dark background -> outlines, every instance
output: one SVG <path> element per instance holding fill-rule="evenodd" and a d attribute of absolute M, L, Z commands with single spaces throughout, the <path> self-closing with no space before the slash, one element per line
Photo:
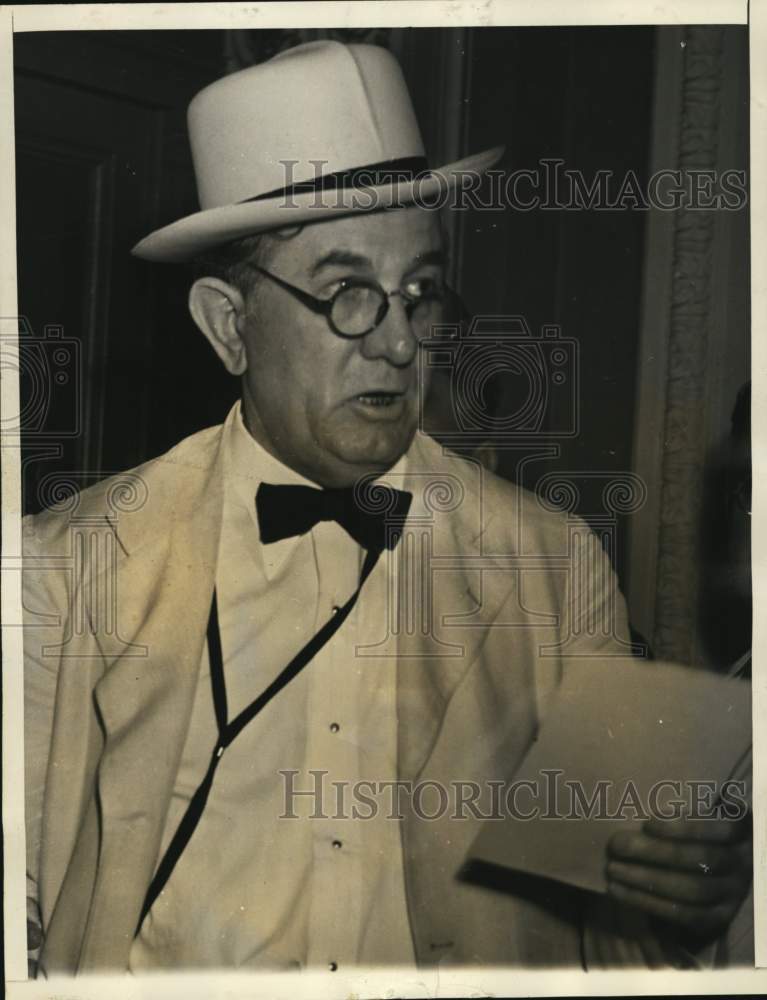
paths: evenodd
<path fill-rule="evenodd" d="M 236 392 L 188 317 L 185 305 L 188 277 L 182 268 L 147 264 L 129 257 L 129 247 L 151 229 L 197 208 L 184 123 L 185 106 L 196 91 L 225 72 L 224 40 L 219 32 L 79 32 L 74 35 L 16 36 L 20 309 L 37 335 L 51 322 L 84 342 L 87 461 L 69 465 L 95 472 L 124 469 L 165 450 L 183 436 L 223 418 Z M 560 323 L 564 336 L 578 338 L 584 355 L 583 432 L 572 444 L 571 468 L 629 468 L 644 221 L 643 212 L 531 212 L 474 214 L 465 224 L 460 287 L 470 312 L 522 314 L 534 331 L 545 323 Z M 542 158 L 562 158 L 571 169 L 610 169 L 620 176 L 630 169 L 646 180 L 653 55 L 653 29 L 509 29 L 476 30 L 472 56 L 472 104 L 466 151 L 506 143 L 508 151 L 501 168 L 535 168 Z M 420 77 L 433 65 L 427 58 L 408 72 L 422 121 L 430 121 L 429 93 Z M 34 509 L 41 501 L 33 492 L 44 465 L 37 463 L 27 477 L 27 506 Z"/>
<path fill-rule="evenodd" d="M 27 324 L 22 334 L 22 392 L 28 416 L 24 438 L 24 508 L 33 512 L 73 485 L 79 487 L 161 453 L 184 436 L 223 419 L 238 391 L 188 316 L 186 302 L 190 277 L 181 266 L 149 264 L 129 256 L 131 246 L 153 229 L 197 209 L 185 123 L 186 104 L 197 91 L 232 68 L 233 53 L 244 41 L 218 31 L 36 33 L 15 36 L 19 309 Z M 446 29 L 403 29 L 397 41 L 433 165 L 445 151 L 445 123 L 460 122 L 460 156 L 505 142 L 504 169 L 537 168 L 542 158 L 560 158 L 589 177 L 602 168 L 620 177 L 631 169 L 644 186 L 650 167 L 658 41 L 662 28 L 470 28 L 470 50 L 462 65 L 467 84 L 453 106 L 434 67 L 451 44 L 467 41 Z M 580 354 L 579 434 L 557 440 L 557 454 L 524 469 L 520 478 L 531 487 L 546 469 L 616 472 L 633 469 L 637 415 L 637 373 L 646 243 L 646 211 L 540 211 L 468 213 L 457 224 L 456 279 L 470 313 L 521 314 L 534 332 L 544 324 L 560 324 L 562 336 L 577 340 Z M 287 43 L 280 31 L 254 31 L 245 33 L 248 53 L 259 60 Z M 589 518 L 600 516 L 601 481 L 584 483 L 578 509 Z M 611 553 L 625 588 L 629 580 L 627 533 L 621 532 Z M 497 454 L 500 474 L 516 476 L 520 452 Z M 46 383 L 52 402 L 44 413 L 35 402 Z M 80 351 L 81 383 L 74 376 L 73 351 Z M 506 380 L 497 393 L 514 394 L 514 382 Z M 738 153 L 745 166 L 747 147 L 745 132 Z M 555 408 L 547 418 L 554 428 L 560 418 Z M 743 327 L 731 336 L 748 337 Z"/>

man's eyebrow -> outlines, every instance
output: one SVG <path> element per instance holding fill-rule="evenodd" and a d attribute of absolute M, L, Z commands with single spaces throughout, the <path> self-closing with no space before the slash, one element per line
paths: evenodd
<path fill-rule="evenodd" d="M 442 248 L 431 250 L 423 254 L 416 255 L 411 266 L 411 270 L 421 266 L 429 266 L 433 265 L 445 268 L 447 261 L 445 252 Z"/>
<path fill-rule="evenodd" d="M 310 276 L 313 277 L 324 268 L 334 266 L 343 266 L 363 269 L 372 267 L 371 261 L 363 255 L 358 254 L 354 252 L 341 250 L 333 250 L 328 253 L 315 262 L 310 271 Z"/>
<path fill-rule="evenodd" d="M 310 271 L 310 277 L 313 277 L 326 267 L 337 266 L 371 270 L 373 265 L 370 259 L 363 255 L 352 251 L 342 250 L 332 250 L 315 262 Z M 414 257 L 408 269 L 410 272 L 418 267 L 434 265 L 445 268 L 446 264 L 446 255 L 443 249 L 433 249 L 423 254 L 419 254 Z"/>

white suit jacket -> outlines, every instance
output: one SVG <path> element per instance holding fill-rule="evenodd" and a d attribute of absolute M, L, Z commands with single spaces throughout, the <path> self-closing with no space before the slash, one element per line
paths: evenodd
<path fill-rule="evenodd" d="M 213 427 L 186 439 L 162 457 L 86 490 L 64 509 L 47 511 L 24 521 L 28 868 L 41 910 L 45 940 L 40 965 L 48 974 L 125 969 L 139 912 L 158 857 L 160 839 L 191 712 L 212 592 L 222 508 L 221 427 Z M 382 608 L 382 655 L 397 655 L 398 774 L 404 780 L 509 780 L 534 738 L 547 698 L 579 657 L 626 656 L 626 611 L 600 543 L 577 518 L 544 510 L 535 497 L 453 455 L 419 433 L 409 453 L 410 482 L 415 498 L 407 524 L 418 536 L 424 586 L 415 589 L 414 626 L 389 628 Z M 542 882 L 532 894 L 503 894 L 456 878 L 479 824 L 474 819 L 425 821 L 408 812 L 402 824 L 407 901 L 418 963 L 539 965 L 582 964 L 584 943 L 577 908 L 569 894 Z"/>

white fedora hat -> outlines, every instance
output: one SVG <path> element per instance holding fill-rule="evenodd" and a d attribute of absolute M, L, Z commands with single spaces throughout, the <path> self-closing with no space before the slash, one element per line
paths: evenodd
<path fill-rule="evenodd" d="M 434 204 L 466 174 L 484 172 L 502 157 L 501 146 L 430 171 L 407 87 L 395 57 L 385 48 L 363 44 L 345 45 L 332 41 L 318 41 L 294 47 L 266 62 L 226 76 L 199 92 L 188 107 L 188 127 L 201 210 L 151 233 L 132 249 L 134 255 L 154 261 L 184 261 L 211 247 L 263 231 L 374 209 L 418 203 Z"/>

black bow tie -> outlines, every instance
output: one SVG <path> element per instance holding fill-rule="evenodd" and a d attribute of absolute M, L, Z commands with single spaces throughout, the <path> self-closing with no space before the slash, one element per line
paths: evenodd
<path fill-rule="evenodd" d="M 297 485 L 274 485 L 262 482 L 256 494 L 256 506 L 262 543 L 266 544 L 308 532 L 320 521 L 337 521 L 355 541 L 368 551 L 394 547 L 399 539 L 412 499 L 412 493 L 398 490 L 373 482 L 363 488 L 321 489 Z"/>

